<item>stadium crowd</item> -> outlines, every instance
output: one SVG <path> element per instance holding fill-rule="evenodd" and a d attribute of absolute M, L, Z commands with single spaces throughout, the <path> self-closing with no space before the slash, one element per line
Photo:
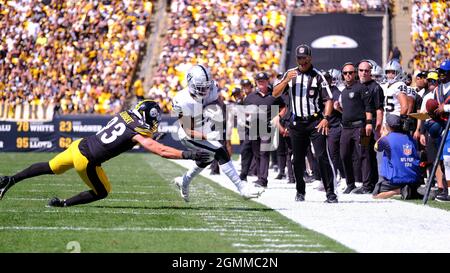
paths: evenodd
<path fill-rule="evenodd" d="M 365 1 L 345 0 L 296 0 L 295 3 L 295 7 L 294 12 L 303 13 L 329 13 L 340 12 L 355 13 L 371 11 L 385 11 L 393 1 L 385 0 L 369 0 Z"/>
<path fill-rule="evenodd" d="M 414 70 L 429 70 L 438 66 L 441 60 L 449 57 L 450 47 L 450 24 L 450 2 L 441 0 L 439 1 L 414 1 L 412 8 L 412 32 L 411 32 L 414 55 L 412 61 Z"/>
<path fill-rule="evenodd" d="M 151 1 L 49 1 L 27 0 L 18 2 L 1 0 L 0 5 L 0 91 L 0 102 L 9 105 L 9 114 L 13 113 L 15 104 L 56 104 L 59 114 L 86 113 L 113 114 L 119 111 L 128 93 L 140 49 L 144 45 L 147 27 L 151 16 L 153 5 Z"/>
<path fill-rule="evenodd" d="M 191 63 L 203 63 L 209 66 L 217 77 L 219 87 L 227 99 L 242 78 L 252 79 L 254 74 L 261 70 L 268 71 L 273 78 L 278 70 L 286 25 L 286 11 L 312 13 L 382 11 L 393 5 L 393 1 L 381 0 L 353 1 L 318 0 L 258 1 L 232 1 L 228 2 L 216 0 L 205 3 L 201 1 L 171 1 L 168 28 L 158 60 L 159 65 L 149 90 L 144 90 L 143 78 L 132 83 L 132 76 L 137 63 L 139 51 L 143 45 L 153 6 L 152 1 L 49 1 L 25 0 L 19 5 L 11 1 L 0 0 L 0 103 L 7 103 L 12 114 L 15 105 L 26 103 L 38 105 L 54 103 L 59 114 L 84 113 L 112 114 L 120 110 L 131 89 L 140 99 L 146 97 L 158 100 L 165 113 L 170 111 L 172 97 L 183 88 L 185 72 Z M 437 66 L 441 60 L 447 57 L 450 50 L 449 31 L 449 4 L 445 1 L 426 2 L 414 1 L 412 8 L 412 35 L 415 57 L 411 60 L 413 71 L 428 70 Z"/>
<path fill-rule="evenodd" d="M 182 89 L 184 85 L 185 72 L 191 63 L 203 63 L 211 67 L 212 73 L 216 75 L 219 88 L 223 90 L 232 90 L 241 78 L 247 77 L 259 69 L 274 71 L 278 71 L 286 23 L 286 9 L 295 2 L 287 3 L 273 0 L 265 1 L 211 1 L 207 2 L 196 0 L 192 1 L 172 1 L 169 15 L 169 24 L 166 38 L 159 59 L 159 66 L 153 80 L 149 94 L 151 98 L 170 100 L 176 92 Z M 170 111 L 170 104 L 161 105 L 165 112 Z"/>

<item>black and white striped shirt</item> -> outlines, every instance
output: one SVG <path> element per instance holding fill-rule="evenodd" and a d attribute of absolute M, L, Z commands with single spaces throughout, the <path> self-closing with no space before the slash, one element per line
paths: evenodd
<path fill-rule="evenodd" d="M 283 92 L 289 92 L 290 108 L 295 117 L 301 117 L 305 118 L 310 117 L 316 114 L 321 114 L 324 109 L 324 102 L 332 99 L 332 93 L 329 85 L 321 72 L 311 66 L 311 67 L 308 71 L 303 73 L 296 67 L 288 70 L 279 81 L 278 81 L 273 85 L 275 86 L 286 78 L 288 71 L 296 70 L 298 74 L 295 78 L 291 79 Z"/>

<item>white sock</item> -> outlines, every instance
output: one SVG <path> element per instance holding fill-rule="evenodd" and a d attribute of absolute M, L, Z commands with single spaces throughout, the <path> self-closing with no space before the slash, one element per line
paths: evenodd
<path fill-rule="evenodd" d="M 195 176 L 196 176 L 205 168 L 202 168 L 196 165 L 195 165 L 189 169 L 183 176 L 183 185 L 185 186 L 189 186 L 189 185 Z"/>
<path fill-rule="evenodd" d="M 235 185 L 239 191 L 243 183 L 240 178 L 231 160 L 226 163 L 218 166 L 220 167 L 220 168 Z"/>

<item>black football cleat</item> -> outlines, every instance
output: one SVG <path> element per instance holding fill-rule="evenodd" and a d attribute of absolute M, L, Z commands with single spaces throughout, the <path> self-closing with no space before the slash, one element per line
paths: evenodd
<path fill-rule="evenodd" d="M 450 202 L 450 196 L 445 193 L 444 193 L 437 195 L 435 199 L 436 201 L 441 202 Z"/>
<path fill-rule="evenodd" d="M 350 194 L 355 188 L 356 190 L 356 186 L 354 185 L 348 185 L 346 189 L 345 189 L 343 193 L 346 194 Z"/>
<path fill-rule="evenodd" d="M 331 197 L 327 197 L 327 199 L 323 202 L 326 203 L 338 203 L 338 200 L 336 196 L 329 196 Z"/>
<path fill-rule="evenodd" d="M 3 176 L 1 177 L 0 178 L 0 200 L 2 199 L 5 194 L 8 190 L 10 188 L 14 185 L 14 179 L 11 177 L 7 176 Z"/>
<path fill-rule="evenodd" d="M 305 194 L 302 194 L 297 192 L 295 197 L 295 201 L 298 202 L 304 202 L 305 200 Z"/>
<path fill-rule="evenodd" d="M 56 197 L 54 197 L 48 202 L 48 206 L 51 207 L 63 207 L 65 206 L 65 202 Z"/>
<path fill-rule="evenodd" d="M 371 194 L 372 192 L 373 191 L 363 186 L 362 187 L 356 188 L 355 189 L 351 191 L 351 193 L 356 194 Z"/>

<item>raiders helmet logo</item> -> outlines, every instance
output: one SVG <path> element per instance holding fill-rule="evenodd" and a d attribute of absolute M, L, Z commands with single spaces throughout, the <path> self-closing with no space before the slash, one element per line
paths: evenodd
<path fill-rule="evenodd" d="M 299 51 L 299 53 L 304 53 L 305 51 L 305 49 L 304 48 L 300 48 Z"/>
<path fill-rule="evenodd" d="M 314 96 L 315 92 L 312 88 L 310 91 L 309 89 L 309 94 L 311 97 Z"/>
<path fill-rule="evenodd" d="M 349 94 L 349 98 L 352 99 L 354 98 L 355 93 L 354 92 L 350 92 Z"/>

